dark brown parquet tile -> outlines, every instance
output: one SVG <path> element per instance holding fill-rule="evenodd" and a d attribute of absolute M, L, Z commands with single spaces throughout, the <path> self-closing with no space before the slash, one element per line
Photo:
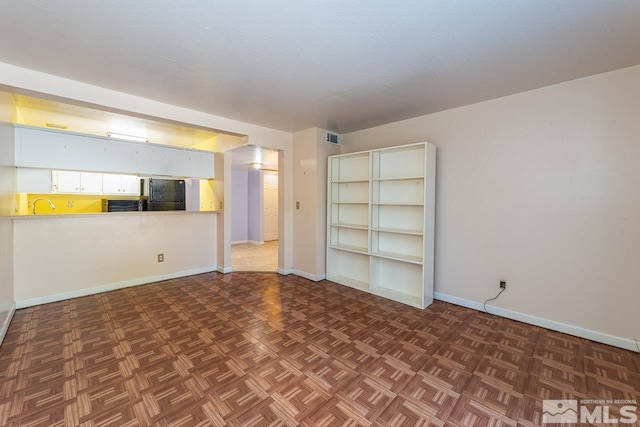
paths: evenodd
<path fill-rule="evenodd" d="M 17 311 L 0 349 L 0 425 L 15 426 L 334 426 L 407 426 L 542 425 L 542 399 L 640 399 L 640 358 L 639 354 L 441 302 L 422 311 L 325 281 L 316 283 L 298 277 L 264 273 L 212 273 L 161 282 L 34 307 Z"/>

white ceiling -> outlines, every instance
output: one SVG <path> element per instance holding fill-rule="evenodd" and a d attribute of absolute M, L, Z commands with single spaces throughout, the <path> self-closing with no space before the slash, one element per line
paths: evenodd
<path fill-rule="evenodd" d="M 224 1 L 202 0 L 179 1 L 171 0 L 0 0 L 0 61 L 226 117 L 293 132 L 315 126 L 343 133 L 616 69 L 640 64 L 640 0 L 409 0 L 396 1 L 316 0 L 244 0 Z"/>

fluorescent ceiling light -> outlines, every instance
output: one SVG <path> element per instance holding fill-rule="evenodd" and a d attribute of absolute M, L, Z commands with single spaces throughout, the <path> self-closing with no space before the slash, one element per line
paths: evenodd
<path fill-rule="evenodd" d="M 107 136 L 115 139 L 119 139 L 124 140 L 138 142 L 148 142 L 148 138 L 144 137 L 122 134 L 109 132 L 108 131 Z"/>
<path fill-rule="evenodd" d="M 59 124 L 47 122 L 46 125 L 48 127 L 53 128 L 66 130 L 68 128 L 66 127 L 68 126 Z"/>

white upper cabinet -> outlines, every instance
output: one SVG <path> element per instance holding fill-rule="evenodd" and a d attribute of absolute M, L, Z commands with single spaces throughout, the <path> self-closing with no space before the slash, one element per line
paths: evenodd
<path fill-rule="evenodd" d="M 149 144 L 144 145 L 140 144 L 137 148 L 137 160 L 136 169 L 137 173 L 144 175 L 161 175 L 207 179 L 214 177 L 214 166 L 213 153 L 193 150 L 177 149 L 164 146 Z"/>
<path fill-rule="evenodd" d="M 85 170 L 103 172 L 130 172 L 134 170 L 136 153 L 135 146 L 130 144 L 109 140 L 105 138 L 30 128 L 17 127 L 16 132 L 16 166 L 23 167 L 76 170 Z"/>
<path fill-rule="evenodd" d="M 5 131 L 13 126 L 14 143 L 12 147 L 14 161 L 7 159 L 5 163 L 9 162 L 18 167 L 27 168 L 57 169 L 127 174 L 135 174 L 207 179 L 214 178 L 214 153 L 210 152 L 154 144 L 119 141 L 104 137 L 79 134 L 63 131 L 9 125 L 2 127 Z"/>
<path fill-rule="evenodd" d="M 17 192 L 22 193 L 41 193 L 45 194 L 51 192 L 52 182 L 51 171 L 46 169 L 17 168 Z"/>
<path fill-rule="evenodd" d="M 136 176 L 130 175 L 103 174 L 102 179 L 102 190 L 103 194 L 124 195 L 140 195 L 140 178 Z"/>
<path fill-rule="evenodd" d="M 98 194 L 102 194 L 102 174 L 98 173 L 69 171 L 52 171 L 52 191 L 59 193 L 75 193 Z"/>

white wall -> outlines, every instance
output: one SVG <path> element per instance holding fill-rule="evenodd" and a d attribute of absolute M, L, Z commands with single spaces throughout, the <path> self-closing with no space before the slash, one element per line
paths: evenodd
<path fill-rule="evenodd" d="M 13 313 L 14 303 L 13 270 L 13 232 L 11 220 L 8 216 L 12 214 L 14 209 L 15 173 L 15 168 L 7 165 L 12 164 L 13 154 L 13 130 L 6 127 L 0 127 L 0 344 L 4 337 Z M 8 94 L 0 92 L 0 121 L 11 122 L 15 114 L 13 98 Z"/>
<path fill-rule="evenodd" d="M 35 217 L 18 217 L 14 218 L 14 270 L 15 298 L 18 308 L 134 284 L 146 283 L 167 278 L 216 270 L 216 240 L 217 214 L 194 212 L 154 212 L 150 213 L 119 213 L 87 215 Z M 166 257 L 163 263 L 157 263 L 157 256 L 161 252 Z"/>
<path fill-rule="evenodd" d="M 319 236 L 313 231 L 317 230 L 316 224 L 317 200 L 316 194 L 317 166 L 316 154 L 317 146 L 316 128 L 311 128 L 293 134 L 294 147 L 294 203 L 300 206 L 294 210 L 294 269 L 299 272 L 303 272 L 309 275 L 318 275 L 316 260 L 318 256 L 316 243 Z"/>
<path fill-rule="evenodd" d="M 264 203 L 263 198 L 264 188 L 263 171 L 259 170 L 248 170 L 248 220 L 248 240 L 255 243 L 264 243 Z"/>
<path fill-rule="evenodd" d="M 327 190 L 328 156 L 340 154 L 340 147 L 335 145 L 330 144 L 325 141 L 326 134 L 326 130 L 322 129 L 317 129 L 317 170 L 316 193 L 317 202 L 316 207 L 316 236 L 318 236 L 316 243 L 316 266 L 317 274 L 322 275 L 326 275 L 326 244 L 327 240 L 326 236 L 327 230 Z"/>
<path fill-rule="evenodd" d="M 231 225 L 230 221 L 231 213 L 231 203 L 228 204 L 224 194 L 230 194 L 231 190 L 231 153 L 221 153 L 214 156 L 214 163 L 216 174 L 214 189 L 215 199 L 221 204 L 217 222 L 217 261 L 218 271 L 223 273 L 231 271 L 230 251 L 231 233 Z"/>
<path fill-rule="evenodd" d="M 264 241 L 262 232 L 263 228 L 263 206 L 262 171 L 252 170 L 232 170 L 231 198 L 231 243 L 244 242 L 261 243 Z"/>
<path fill-rule="evenodd" d="M 435 292 L 477 303 L 496 295 L 499 280 L 507 280 L 507 291 L 493 305 L 517 312 L 627 339 L 625 346 L 636 348 L 631 339 L 640 339 L 640 118 L 640 65 L 498 99 L 343 135 L 343 153 L 427 140 L 438 146 L 436 208 Z"/>
<path fill-rule="evenodd" d="M 13 232 L 11 218 L 0 216 L 0 343 L 2 342 L 12 316 L 14 305 L 13 266 Z"/>
<path fill-rule="evenodd" d="M 231 204 L 231 242 L 246 242 L 248 239 L 248 172 L 241 170 L 232 170 L 231 177 Z"/>
<path fill-rule="evenodd" d="M 323 279 L 326 271 L 325 265 L 326 251 L 326 201 L 327 159 L 329 155 L 339 154 L 339 148 L 324 142 L 325 130 L 318 128 L 312 128 L 294 133 L 294 202 L 300 202 L 300 209 L 295 209 L 294 222 L 294 268 L 297 273 L 312 279 Z"/>

